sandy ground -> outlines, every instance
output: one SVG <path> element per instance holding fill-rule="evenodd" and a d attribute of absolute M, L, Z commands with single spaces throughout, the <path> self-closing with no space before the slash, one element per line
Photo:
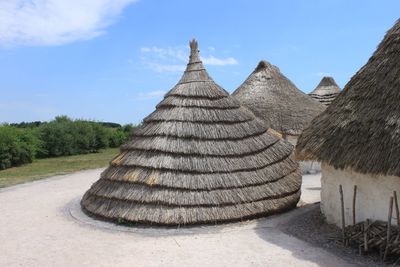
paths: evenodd
<path fill-rule="evenodd" d="M 284 214 L 247 222 L 214 226 L 175 229 L 127 228 L 93 220 L 85 216 L 79 209 L 79 198 L 99 176 L 101 169 L 96 169 L 47 179 L 0 190 L 0 266 L 353 266 L 350 262 L 280 231 L 277 226 L 306 211 L 308 207 L 300 208 Z M 302 204 L 319 201 L 319 175 L 309 175 L 304 177 Z"/>

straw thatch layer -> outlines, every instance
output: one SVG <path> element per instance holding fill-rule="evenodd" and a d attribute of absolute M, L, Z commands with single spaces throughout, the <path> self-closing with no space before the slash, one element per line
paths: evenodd
<path fill-rule="evenodd" d="M 269 214 L 295 207 L 300 195 L 301 178 L 298 164 L 293 158 L 293 147 L 282 139 L 268 132 L 265 124 L 250 111 L 242 106 L 224 90 L 213 82 L 205 70 L 199 58 L 197 48 L 193 48 L 188 66 L 180 81 L 157 106 L 156 110 L 145 119 L 143 124 L 134 132 L 130 141 L 121 146 L 121 153 L 113 159 L 98 181 L 87 191 L 82 200 L 82 207 L 87 213 L 109 220 L 123 220 L 129 222 L 171 225 L 206 223 L 237 220 Z"/>
<path fill-rule="evenodd" d="M 156 122 L 147 122 L 134 132 L 133 136 L 137 137 L 142 136 L 167 136 L 192 139 L 215 140 L 233 140 L 242 139 L 251 136 L 260 135 L 265 132 L 265 127 L 261 121 L 255 118 L 254 120 L 242 122 L 230 122 L 232 123 L 224 122 L 225 123 L 217 122 L 213 123 L 197 122 L 164 121 Z"/>
<path fill-rule="evenodd" d="M 322 161 L 341 169 L 348 167 L 362 173 L 369 173 L 400 176 L 400 61 L 400 19 L 388 32 L 369 61 L 353 76 L 342 92 L 330 106 L 323 113 L 313 120 L 309 128 L 304 131 L 297 144 L 297 155 L 302 158 Z"/>
<path fill-rule="evenodd" d="M 258 151 L 279 141 L 267 134 L 264 133 L 260 135 L 251 136 L 241 139 L 243 145 L 239 151 L 236 145 L 238 140 L 229 140 L 225 139 L 219 140 L 188 139 L 166 136 L 159 136 L 139 137 L 132 140 L 123 145 L 120 149 L 124 150 L 135 149 L 159 151 L 189 155 L 230 156 L 236 156 L 234 155 L 242 156 L 246 154 L 250 154 Z"/>
<path fill-rule="evenodd" d="M 218 175 L 210 175 L 210 173 L 203 173 L 163 170 L 152 169 L 143 167 L 138 167 L 134 168 L 117 166 L 108 168 L 102 175 L 102 178 L 111 180 L 132 182 L 140 184 L 146 184 L 152 186 L 158 186 L 168 188 L 175 188 L 191 190 L 208 190 L 245 187 L 246 186 L 262 184 L 278 180 L 296 171 L 298 167 L 297 163 L 290 156 L 259 169 L 238 171 L 233 173 L 218 173 Z"/>
<path fill-rule="evenodd" d="M 144 119 L 144 122 L 161 121 L 166 121 L 197 122 L 210 123 L 229 122 L 227 123 L 245 122 L 250 121 L 254 119 L 254 115 L 246 109 L 242 108 L 236 108 L 214 109 L 198 107 L 159 107 L 152 113 Z"/>
<path fill-rule="evenodd" d="M 295 193 L 287 196 L 276 199 L 270 199 L 247 203 L 227 206 L 197 207 L 180 207 L 164 205 L 150 205 L 119 200 L 101 198 L 90 195 L 85 195 L 82 201 L 82 204 L 86 212 L 95 216 L 110 220 L 114 218 L 118 218 L 123 221 L 147 224 L 164 225 L 181 225 L 210 223 L 227 222 L 239 220 L 243 220 L 272 214 L 294 208 L 300 197 L 300 190 Z"/>
<path fill-rule="evenodd" d="M 323 77 L 322 79 L 316 88 L 310 93 L 309 94 L 310 97 L 323 104 L 327 106 L 331 104 L 334 99 L 340 94 L 340 88 L 332 77 Z"/>
<path fill-rule="evenodd" d="M 233 188 L 209 190 L 198 190 L 196 191 L 173 188 L 167 188 L 127 182 L 121 182 L 105 179 L 100 179 L 92 188 L 92 194 L 100 197 L 150 204 L 159 204 L 171 206 L 215 206 L 232 205 L 241 203 L 245 203 L 286 196 L 297 192 L 301 182 L 298 180 L 298 173 L 295 172 L 290 175 L 278 180 L 264 184 L 237 188 Z"/>
<path fill-rule="evenodd" d="M 206 109 L 206 108 L 219 109 L 236 109 L 240 107 L 240 105 L 238 101 L 232 98 L 228 98 L 226 97 L 214 99 L 197 97 L 199 98 L 188 97 L 176 96 L 168 96 L 156 106 L 157 108 L 166 107 L 200 107 Z"/>
<path fill-rule="evenodd" d="M 239 88 L 234 91 L 233 96 L 242 104 L 251 110 L 256 116 L 261 118 L 266 121 L 268 126 L 281 133 L 287 135 L 299 135 L 312 119 L 324 110 L 324 105 L 318 103 L 302 92 L 288 79 L 281 73 L 277 67 L 266 61 L 261 61 L 256 68 Z"/>

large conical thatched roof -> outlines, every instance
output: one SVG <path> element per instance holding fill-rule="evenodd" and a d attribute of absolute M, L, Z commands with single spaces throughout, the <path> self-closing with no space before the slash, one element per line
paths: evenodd
<path fill-rule="evenodd" d="M 293 135 L 299 135 L 305 127 L 309 124 L 312 119 L 324 110 L 324 105 L 317 102 L 301 91 L 288 79 L 283 75 L 277 67 L 266 61 L 261 61 L 256 68 L 240 87 L 232 95 L 241 102 L 240 103 L 247 107 L 257 116 L 266 121 L 268 126 L 284 134 Z"/>
<path fill-rule="evenodd" d="M 340 88 L 332 77 L 323 77 L 318 86 L 308 95 L 317 101 L 327 106 L 331 104 L 334 99 L 339 95 L 341 90 Z"/>
<path fill-rule="evenodd" d="M 323 113 L 313 120 L 309 128 L 305 130 L 298 140 L 297 149 L 299 157 L 317 160 L 328 163 L 337 168 L 344 168 L 349 167 L 359 172 L 364 173 L 384 174 L 400 176 L 400 19 L 388 32 L 369 61 L 355 74 L 338 97 Z"/>
<path fill-rule="evenodd" d="M 111 220 L 124 220 L 130 222 L 149 223 L 169 225 L 207 223 L 237 220 L 275 213 L 295 206 L 299 199 L 301 180 L 297 163 L 293 158 L 291 145 L 268 132 L 264 123 L 243 107 L 223 89 L 210 78 L 199 58 L 196 41 L 192 41 L 190 61 L 179 83 L 167 93 L 163 101 L 157 105 L 157 109 L 145 119 L 143 124 L 134 133 L 132 139 L 121 147 L 121 153 L 112 160 L 109 167 L 102 173 L 101 177 L 85 194 L 81 203 L 84 210 L 90 214 Z"/>

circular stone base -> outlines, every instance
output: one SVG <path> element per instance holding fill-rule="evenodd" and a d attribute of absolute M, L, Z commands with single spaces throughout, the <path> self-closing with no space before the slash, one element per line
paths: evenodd
<path fill-rule="evenodd" d="M 133 226 L 128 226 L 120 225 L 110 222 L 95 219 L 87 215 L 81 208 L 80 202 L 81 197 L 74 199 L 67 204 L 65 208 L 65 215 L 82 225 L 102 230 L 111 231 L 135 233 L 148 236 L 162 236 L 181 235 L 204 234 L 217 233 L 230 231 L 240 229 L 240 230 L 267 227 L 272 227 L 276 224 L 279 214 L 270 216 L 267 218 L 261 218 L 239 222 L 235 222 L 216 225 L 200 225 L 176 227 L 170 226 L 171 227 L 159 226 L 145 226 L 141 225 Z"/>

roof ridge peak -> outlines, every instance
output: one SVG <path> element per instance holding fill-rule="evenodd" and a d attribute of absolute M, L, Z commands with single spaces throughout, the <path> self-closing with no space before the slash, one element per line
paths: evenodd
<path fill-rule="evenodd" d="M 329 86 L 334 86 L 338 87 L 337 83 L 336 82 L 333 77 L 329 76 L 324 76 L 321 80 L 317 87 L 318 89 L 318 87 Z"/>
<path fill-rule="evenodd" d="M 258 72 L 264 70 L 274 70 L 278 72 L 280 72 L 280 69 L 276 66 L 265 60 L 261 60 L 258 64 L 254 71 L 254 72 Z"/>

